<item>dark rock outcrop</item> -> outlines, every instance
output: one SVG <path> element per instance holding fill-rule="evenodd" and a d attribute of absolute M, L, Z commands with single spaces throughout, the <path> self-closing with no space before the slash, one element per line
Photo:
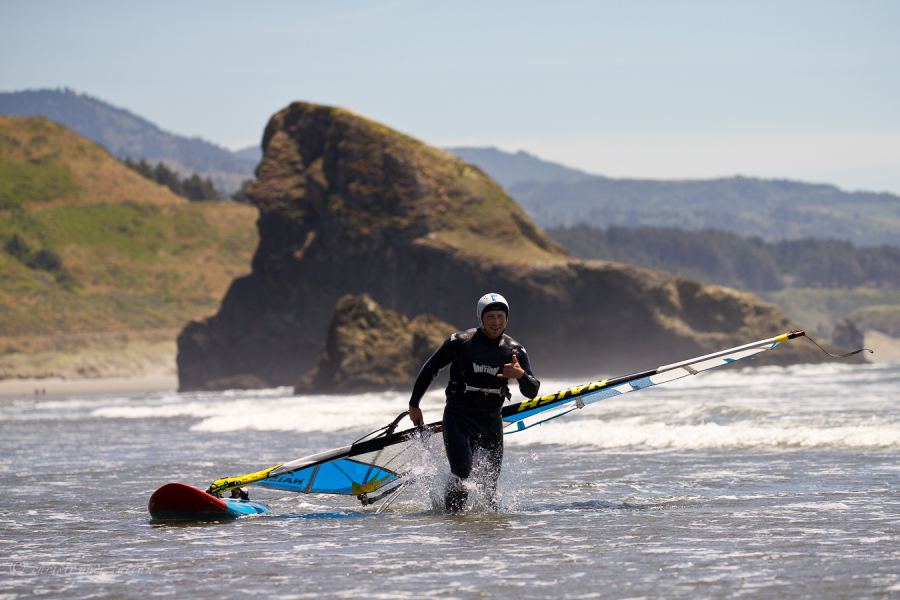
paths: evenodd
<path fill-rule="evenodd" d="M 295 388 L 296 393 L 371 391 L 410 386 L 423 362 L 456 328 L 429 315 L 420 315 L 411 320 L 400 314 L 381 307 L 367 295 L 345 295 L 336 304 L 325 342 L 325 350 L 320 357 L 318 365 L 304 376 Z"/>
<path fill-rule="evenodd" d="M 832 336 L 832 341 L 838 348 L 845 348 L 848 350 L 841 350 L 841 352 L 863 347 L 864 334 L 850 318 L 844 318 L 836 324 Z"/>
<path fill-rule="evenodd" d="M 250 275 L 234 281 L 215 317 L 189 324 L 178 338 L 180 390 L 218 388 L 226 377 L 251 376 L 272 385 L 292 385 L 317 362 L 335 302 L 346 294 L 368 293 L 376 303 L 408 317 L 425 313 L 461 327 L 475 325 L 474 303 L 486 291 L 502 292 L 511 302 L 510 333 L 527 345 L 536 372 L 555 376 L 636 370 L 776 334 L 790 328 L 782 312 L 752 295 L 628 265 L 578 261 L 540 231 L 506 193 L 481 171 L 444 152 L 344 110 L 296 102 L 274 116 L 265 130 L 263 160 L 249 194 L 259 209 L 260 242 Z M 783 361 L 815 360 L 815 356 L 796 343 L 779 350 L 776 358 Z"/>

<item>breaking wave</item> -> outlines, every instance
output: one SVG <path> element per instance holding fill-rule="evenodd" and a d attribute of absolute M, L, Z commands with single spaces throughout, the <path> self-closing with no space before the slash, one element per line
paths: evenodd
<path fill-rule="evenodd" d="M 571 415 L 507 437 L 510 446 L 549 445 L 639 449 L 643 450 L 737 448 L 900 448 L 900 418 L 895 391 L 900 377 L 899 366 L 828 364 L 734 370 L 707 374 L 602 402 Z M 75 402 L 72 406 L 100 419 L 188 419 L 190 431 L 213 433 L 244 431 L 330 432 L 365 433 L 384 424 L 406 408 L 408 396 L 400 392 L 336 395 L 292 396 L 289 387 L 270 390 L 167 394 L 131 399 L 114 399 L 100 405 L 95 402 Z M 431 390 L 422 403 L 428 421 L 441 419 L 443 396 L 441 390 Z M 544 382 L 544 390 L 568 388 L 573 381 Z M 54 414 L 65 408 L 59 402 L 53 404 Z"/>

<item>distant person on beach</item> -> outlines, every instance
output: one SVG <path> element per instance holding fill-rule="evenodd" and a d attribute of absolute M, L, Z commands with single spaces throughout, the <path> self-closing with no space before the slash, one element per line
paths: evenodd
<path fill-rule="evenodd" d="M 450 380 L 446 390 L 446 402 L 443 418 L 443 438 L 452 475 L 445 494 L 445 507 L 448 512 L 459 512 L 464 508 L 468 495 L 463 482 L 471 475 L 476 458 L 484 461 L 486 495 L 489 503 L 496 508 L 496 488 L 502 464 L 503 446 L 501 411 L 504 402 L 511 397 L 507 380 L 517 380 L 520 393 L 529 398 L 535 398 L 541 383 L 533 376 L 525 348 L 505 333 L 508 321 L 509 305 L 504 297 L 496 293 L 488 293 L 477 301 L 476 313 L 480 327 L 452 334 L 425 363 L 417 376 L 409 403 L 409 417 L 417 427 L 426 424 L 419 403 L 431 383 L 443 368 L 450 364 Z"/>

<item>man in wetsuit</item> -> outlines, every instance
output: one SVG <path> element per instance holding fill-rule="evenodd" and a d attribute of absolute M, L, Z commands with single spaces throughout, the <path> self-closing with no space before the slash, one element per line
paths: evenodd
<path fill-rule="evenodd" d="M 445 495 L 445 507 L 448 512 L 458 512 L 464 508 L 468 496 L 462 481 L 470 476 L 476 453 L 483 455 L 486 464 L 485 483 L 488 501 L 493 505 L 502 461 L 503 448 L 501 410 L 504 402 L 511 397 L 507 384 L 509 379 L 517 380 L 520 392 L 528 398 L 535 398 L 541 383 L 533 376 L 525 348 L 505 333 L 509 310 L 508 302 L 500 294 L 490 293 L 479 298 L 476 311 L 480 327 L 452 334 L 421 368 L 414 385 L 409 404 L 409 415 L 415 426 L 424 426 L 424 418 L 419 405 L 421 398 L 440 370 L 450 364 L 450 380 L 446 389 L 446 403 L 443 420 L 443 438 L 452 475 Z"/>

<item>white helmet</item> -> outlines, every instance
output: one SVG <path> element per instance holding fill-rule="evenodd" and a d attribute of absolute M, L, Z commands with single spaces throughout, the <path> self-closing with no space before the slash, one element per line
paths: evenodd
<path fill-rule="evenodd" d="M 501 295 L 497 293 L 489 293 L 484 295 L 478 300 L 477 305 L 476 314 L 478 325 L 481 326 L 481 321 L 483 313 L 487 310 L 504 310 L 508 317 L 509 311 L 509 305 L 506 299 Z"/>

